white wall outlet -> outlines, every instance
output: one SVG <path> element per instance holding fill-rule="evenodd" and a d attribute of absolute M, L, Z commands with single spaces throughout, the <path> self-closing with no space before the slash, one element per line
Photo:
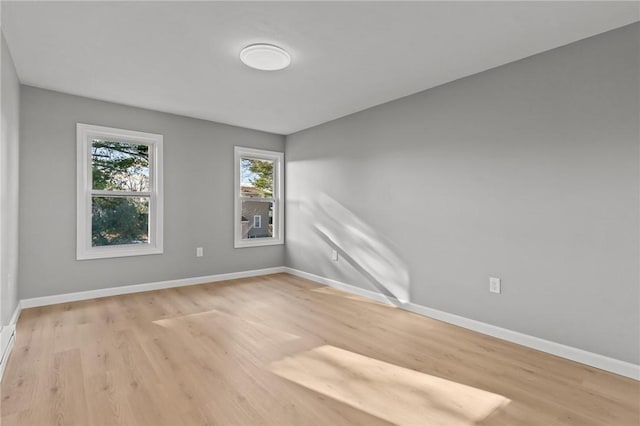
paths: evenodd
<path fill-rule="evenodd" d="M 331 259 L 334 261 L 338 261 L 338 254 L 337 250 L 332 250 Z"/>
<path fill-rule="evenodd" d="M 203 257 L 204 251 L 203 252 L 203 247 L 197 247 L 196 250 L 196 257 Z"/>
<path fill-rule="evenodd" d="M 489 291 L 492 293 L 501 293 L 501 282 L 500 278 L 493 277 L 489 277 Z"/>

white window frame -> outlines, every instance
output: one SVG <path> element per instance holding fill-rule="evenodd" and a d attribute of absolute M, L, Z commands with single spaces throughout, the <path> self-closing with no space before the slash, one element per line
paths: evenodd
<path fill-rule="evenodd" d="M 262 228 L 261 219 L 261 215 L 254 215 L 253 218 L 253 228 Z M 257 221 L 257 226 L 256 224 Z"/>
<path fill-rule="evenodd" d="M 239 248 L 254 247 L 284 244 L 284 153 L 280 152 L 249 148 L 236 146 L 234 150 L 234 189 L 235 193 L 234 212 L 234 247 Z M 274 167 L 273 198 L 263 198 L 241 197 L 241 188 L 240 162 L 242 158 L 248 158 L 260 160 L 274 161 Z M 273 237 L 242 239 L 242 226 L 241 217 L 243 200 L 263 202 L 273 202 L 273 216 L 272 220 L 274 226 Z"/>
<path fill-rule="evenodd" d="M 162 166 L 163 162 L 162 149 L 163 135 L 85 124 L 77 123 L 77 237 L 76 256 L 77 260 L 95 259 L 159 254 L 163 254 L 163 177 Z M 93 247 L 91 239 L 92 213 L 91 203 L 93 195 L 112 195 L 115 191 L 107 191 L 93 190 L 91 146 L 94 139 L 104 139 L 126 143 L 144 144 L 149 146 L 149 192 L 136 192 L 116 191 L 119 196 L 149 196 L 149 244 L 139 244 L 104 246 Z"/>

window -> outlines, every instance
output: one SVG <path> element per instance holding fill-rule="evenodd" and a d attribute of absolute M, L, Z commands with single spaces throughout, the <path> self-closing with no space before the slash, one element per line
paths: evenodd
<path fill-rule="evenodd" d="M 282 204 L 283 190 L 283 153 L 263 150 L 235 147 L 235 210 L 234 239 L 236 248 L 281 244 L 284 244 L 283 231 L 284 221 Z"/>
<path fill-rule="evenodd" d="M 138 132 L 77 123 L 77 260 L 155 254 L 163 253 L 162 230 L 162 135 Z"/>

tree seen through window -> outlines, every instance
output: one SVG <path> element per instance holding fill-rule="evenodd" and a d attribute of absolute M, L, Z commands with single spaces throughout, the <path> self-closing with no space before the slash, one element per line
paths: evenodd
<path fill-rule="evenodd" d="M 92 196 L 92 246 L 98 246 L 147 243 L 149 239 L 149 201 L 150 181 L 149 168 L 150 162 L 148 145 L 99 140 L 93 140 L 91 146 L 92 168 L 92 185 L 94 192 Z"/>

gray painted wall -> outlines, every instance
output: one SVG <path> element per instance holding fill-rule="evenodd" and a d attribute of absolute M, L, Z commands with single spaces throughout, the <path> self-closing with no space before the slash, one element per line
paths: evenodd
<path fill-rule="evenodd" d="M 412 302 L 629 362 L 640 363 L 639 216 L 640 25 L 634 24 L 291 135 L 286 143 L 287 223 L 286 265 L 373 290 L 362 269 L 377 277 L 392 277 L 394 273 L 408 272 Z M 329 260 L 333 243 L 359 266 L 351 266 L 344 256 L 338 263 Z M 502 277 L 503 294 L 488 293 L 488 277 Z M 394 262 L 385 261 L 393 254 L 400 259 Z"/>
<path fill-rule="evenodd" d="M 12 315 L 17 306 L 18 300 L 17 282 L 18 278 L 18 205 L 19 145 L 20 107 L 19 102 L 20 86 L 13 61 L 3 34 L 1 34 L 1 89 L 1 117 L 2 123 L 0 139 L 0 272 L 1 325 L 8 325 Z"/>
<path fill-rule="evenodd" d="M 27 298 L 110 287 L 280 266 L 283 262 L 284 246 L 233 249 L 233 149 L 235 145 L 282 151 L 285 137 L 216 123 L 114 104 L 30 87 L 22 86 L 21 94 L 20 221 L 19 291 L 21 298 Z M 164 254 L 156 255 L 94 260 L 75 261 L 76 207 L 76 122 L 163 134 L 164 141 Z M 204 258 L 195 258 L 196 246 L 204 247 Z"/>

